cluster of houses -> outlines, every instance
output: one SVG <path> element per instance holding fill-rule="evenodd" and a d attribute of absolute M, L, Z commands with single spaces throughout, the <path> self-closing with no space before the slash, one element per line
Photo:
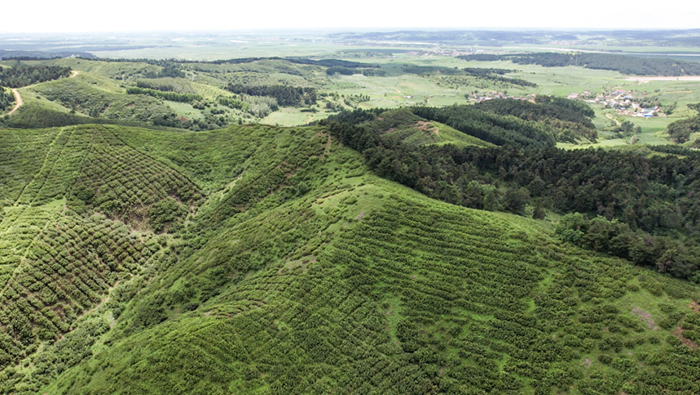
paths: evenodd
<path fill-rule="evenodd" d="M 645 107 L 636 100 L 631 91 L 617 89 L 614 91 L 606 92 L 596 95 L 589 91 L 585 91 L 583 94 L 573 93 L 568 96 L 569 99 L 582 99 L 587 102 L 601 104 L 608 108 L 612 108 L 618 111 L 618 115 L 650 118 L 655 116 L 664 117 L 667 115 L 660 111 L 659 105 L 651 108 Z M 641 93 L 646 96 L 646 91 Z"/>
<path fill-rule="evenodd" d="M 492 91 L 494 92 L 487 92 L 471 94 L 467 95 L 467 97 L 470 101 L 474 101 L 480 103 L 484 101 L 496 99 L 512 99 L 530 101 L 534 101 L 536 94 L 514 96 L 510 96 L 503 92 Z"/>

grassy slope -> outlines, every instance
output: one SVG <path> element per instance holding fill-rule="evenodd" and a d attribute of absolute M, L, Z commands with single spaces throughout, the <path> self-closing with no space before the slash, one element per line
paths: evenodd
<path fill-rule="evenodd" d="M 462 147 L 467 146 L 494 147 L 494 145 L 475 137 L 468 135 L 442 123 L 435 121 L 427 121 L 417 116 L 406 110 L 390 110 L 379 114 L 378 119 L 374 124 L 378 129 L 396 139 L 408 144 L 419 145 L 440 145 L 451 144 Z"/>
<path fill-rule="evenodd" d="M 59 379 L 37 393 L 134 393 L 439 393 L 482 393 L 495 388 L 525 393 L 559 391 L 574 393 L 640 393 L 637 388 L 659 379 L 667 389 L 690 384 L 698 356 L 671 334 L 683 312 L 687 323 L 695 317 L 687 307 L 700 289 L 629 265 L 623 261 L 600 256 L 559 243 L 553 236 L 548 224 L 511 215 L 470 210 L 431 200 L 412 191 L 369 174 L 357 153 L 337 146 L 319 129 L 282 129 L 255 125 L 219 131 L 185 134 L 105 127 L 123 142 L 188 177 L 209 196 L 184 232 L 169 238 L 160 261 L 133 292 L 109 291 L 113 299 L 77 322 L 74 332 L 92 340 L 86 345 L 52 345 L 14 371 L 9 381 L 32 374 L 45 369 L 60 374 Z M 77 349 L 92 356 L 69 370 L 75 357 Z M 640 310 L 649 313 L 653 323 L 640 319 Z"/>

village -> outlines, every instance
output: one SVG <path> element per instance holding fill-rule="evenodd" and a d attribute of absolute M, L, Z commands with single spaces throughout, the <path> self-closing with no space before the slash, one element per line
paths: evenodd
<path fill-rule="evenodd" d="M 611 108 L 617 111 L 618 115 L 648 118 L 655 117 L 665 117 L 668 115 L 660 111 L 660 105 L 648 106 L 649 100 L 635 100 L 635 92 L 618 89 L 613 91 L 596 94 L 590 91 L 586 91 L 582 94 L 576 93 L 572 93 L 566 97 L 571 100 L 582 100 L 588 103 L 594 103 L 602 105 L 607 108 Z M 507 99 L 524 100 L 534 102 L 537 94 L 519 95 L 509 95 L 505 92 L 492 91 L 490 92 L 474 92 L 465 96 L 468 100 L 474 102 L 479 103 L 490 100 L 499 99 Z M 641 96 L 645 96 L 648 92 L 640 92 Z"/>
<path fill-rule="evenodd" d="M 599 94 L 595 94 L 587 90 L 583 94 L 573 93 L 566 98 L 573 100 L 580 99 L 586 102 L 600 104 L 608 108 L 612 108 L 618 111 L 618 115 L 649 118 L 657 116 L 660 117 L 666 117 L 666 114 L 661 112 L 658 105 L 646 107 L 643 100 L 635 100 L 634 92 L 620 89 Z M 645 91 L 640 94 L 646 96 L 648 92 Z"/>

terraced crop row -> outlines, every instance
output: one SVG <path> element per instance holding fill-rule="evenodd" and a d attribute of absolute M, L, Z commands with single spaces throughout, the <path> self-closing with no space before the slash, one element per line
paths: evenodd
<path fill-rule="evenodd" d="M 72 213 L 59 219 L 43 230 L 37 239 L 28 250 L 25 258 L 15 268 L 9 281 L 3 283 L 0 295 L 0 367 L 12 362 L 33 351 L 39 341 L 53 341 L 70 330 L 77 317 L 99 304 L 110 288 L 127 273 L 138 273 L 148 260 L 159 248 L 157 244 L 137 238 L 122 224 L 97 217 L 82 217 Z"/>
<path fill-rule="evenodd" d="M 240 301 L 230 311 L 216 310 L 219 317 L 237 318 L 231 324 L 239 336 L 246 339 L 245 356 L 239 356 L 248 367 L 237 374 L 251 378 L 237 381 L 241 392 L 267 387 L 273 393 L 320 393 L 331 388 L 342 393 L 421 393 L 569 392 L 573 385 L 581 394 L 616 393 L 623 388 L 646 394 L 664 388 L 675 393 L 696 390 L 698 353 L 672 337 L 665 339 L 633 314 L 611 303 L 639 290 L 634 284 L 636 269 L 624 261 L 590 257 L 543 239 L 534 244 L 533 237 L 502 221 L 474 212 L 439 210 L 394 196 L 384 209 L 362 220 L 355 230 L 334 241 L 331 248 L 304 266 L 305 276 L 270 271 L 250 282 L 242 282 L 231 297 Z M 676 378 L 663 382 L 655 377 L 662 371 Z M 693 337 L 695 327 L 687 319 L 688 336 Z M 673 314 L 667 318 L 675 325 Z"/>
<path fill-rule="evenodd" d="M 156 161 L 125 144 L 107 130 L 94 134 L 91 148 L 77 178 L 73 191 L 74 195 L 104 212 L 114 216 L 128 223 L 141 220 L 148 215 L 148 208 L 155 203 L 171 196 L 188 209 L 192 206 L 201 202 L 202 197 L 196 185 L 188 179 L 160 162 Z"/>
<path fill-rule="evenodd" d="M 46 154 L 57 134 L 57 130 L 32 131 L 22 130 L 5 130 L 0 135 L 0 206 L 6 206 L 14 204 L 25 186 L 39 169 L 44 162 Z"/>
<path fill-rule="evenodd" d="M 21 261 L 25 257 L 35 238 L 51 223 L 58 217 L 66 201 L 57 201 L 50 204 L 36 207 L 22 206 L 4 208 L 6 215 L 0 222 L 0 288 L 4 287 Z"/>

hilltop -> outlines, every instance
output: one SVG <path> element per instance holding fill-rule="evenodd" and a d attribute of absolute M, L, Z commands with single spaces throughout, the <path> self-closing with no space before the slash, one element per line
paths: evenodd
<path fill-rule="evenodd" d="M 1 379 L 3 393 L 92 394 L 207 393 L 565 393 L 696 393 L 700 287 L 601 253 L 581 249 L 558 238 L 551 224 L 512 214 L 470 209 L 436 200 L 374 174 L 358 153 L 331 135 L 328 125 L 300 128 L 245 125 L 198 133 L 167 131 L 109 125 L 84 125 L 42 130 L 0 130 L 2 233 Z M 402 112 L 383 114 L 375 131 L 406 144 L 442 147 L 440 139 L 462 132 Z M 492 145 L 465 135 L 463 148 Z M 391 133 L 381 122 L 394 123 Z"/>

